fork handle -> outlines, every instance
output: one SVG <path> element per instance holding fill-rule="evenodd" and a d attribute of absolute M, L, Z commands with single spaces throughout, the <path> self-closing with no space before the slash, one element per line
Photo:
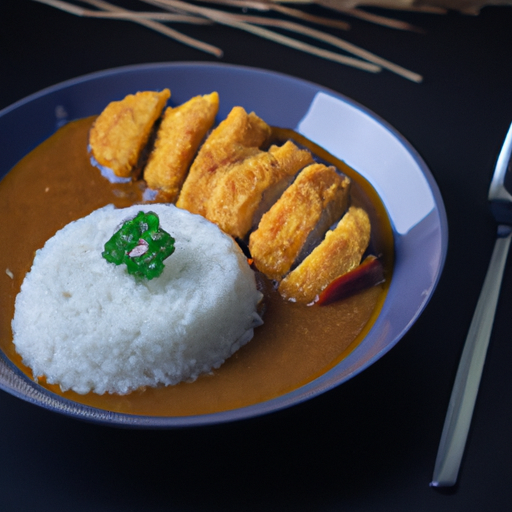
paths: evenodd
<path fill-rule="evenodd" d="M 456 376 L 443 429 L 434 469 L 433 479 L 430 485 L 434 487 L 446 487 L 453 486 L 456 482 L 469 430 L 482 373 L 492 328 L 502 280 L 503 273 L 511 241 L 512 231 L 511 227 L 499 225 L 498 234 L 483 286 L 476 307 L 466 340 Z"/>

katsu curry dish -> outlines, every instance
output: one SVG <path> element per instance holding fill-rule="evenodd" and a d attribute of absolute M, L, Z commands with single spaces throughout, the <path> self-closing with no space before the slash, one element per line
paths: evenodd
<path fill-rule="evenodd" d="M 223 119 L 219 115 L 220 96 L 216 91 L 194 97 L 179 105 L 173 104 L 170 89 L 137 92 L 111 102 L 98 115 L 69 122 L 23 158 L 0 183 L 0 210 L 5 226 L 1 242 L 10 249 L 0 256 L 2 315 L 0 323 L 0 350 L 29 378 L 54 393 L 80 403 L 112 411 L 140 415 L 181 416 L 211 413 L 247 406 L 283 395 L 322 375 L 349 354 L 365 336 L 380 312 L 391 278 L 393 263 L 393 237 L 387 214 L 376 192 L 356 171 L 292 130 L 269 125 L 256 114 L 235 104 Z"/>

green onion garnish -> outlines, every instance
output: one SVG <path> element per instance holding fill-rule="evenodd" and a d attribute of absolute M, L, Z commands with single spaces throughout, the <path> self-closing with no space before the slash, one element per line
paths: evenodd
<path fill-rule="evenodd" d="M 174 252 L 174 245 L 175 239 L 168 233 L 160 228 L 158 216 L 152 212 L 145 213 L 140 211 L 136 217 L 123 223 L 121 227 L 105 245 L 102 255 L 106 260 L 117 265 L 125 263 L 129 274 L 150 280 L 161 275 L 164 268 L 164 260 Z"/>

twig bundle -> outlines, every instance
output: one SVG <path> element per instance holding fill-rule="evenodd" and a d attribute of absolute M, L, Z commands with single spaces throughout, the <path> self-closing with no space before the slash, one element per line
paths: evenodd
<path fill-rule="evenodd" d="M 373 73 L 386 69 L 419 84 L 423 77 L 336 36 L 294 21 L 245 14 L 246 9 L 256 10 L 262 13 L 273 11 L 290 18 L 342 30 L 349 30 L 350 24 L 344 21 L 309 14 L 299 9 L 283 5 L 288 0 L 202 0 L 202 4 L 216 4 L 223 7 L 242 9 L 243 14 L 237 14 L 221 8 L 204 7 L 192 2 L 181 0 L 140 0 L 145 3 L 157 7 L 160 11 L 132 11 L 102 0 L 82 0 L 82 4 L 88 4 L 96 9 L 89 9 L 61 0 L 33 0 L 81 17 L 114 19 L 132 21 L 180 42 L 220 58 L 224 54 L 221 49 L 186 35 L 168 26 L 169 23 L 211 24 L 215 23 L 246 31 L 261 37 L 316 56 Z M 317 3 L 330 9 L 395 29 L 419 31 L 416 27 L 404 22 L 369 13 L 351 6 L 354 2 L 336 2 L 336 0 L 295 0 L 295 4 Z M 294 33 L 316 40 L 353 55 L 349 56 L 330 50 L 324 49 L 264 27 L 269 27 Z"/>

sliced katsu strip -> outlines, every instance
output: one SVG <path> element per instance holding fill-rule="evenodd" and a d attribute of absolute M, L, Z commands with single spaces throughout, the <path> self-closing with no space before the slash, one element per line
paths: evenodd
<path fill-rule="evenodd" d="M 295 301 L 309 303 L 315 300 L 318 294 L 335 279 L 358 266 L 370 240 L 371 227 L 368 215 L 363 209 L 356 207 L 350 207 L 335 229 L 327 232 L 325 238 L 298 267 L 287 275 L 281 282 L 279 286 L 279 291 L 284 298 Z"/>
<path fill-rule="evenodd" d="M 226 118 L 213 130 L 201 147 L 190 169 L 178 199 L 177 206 L 193 213 L 204 215 L 206 208 L 206 202 L 219 176 L 231 165 L 259 152 L 259 148 L 270 138 L 271 128 L 261 119 L 253 113 L 247 114 L 243 108 L 238 106 L 233 108 Z"/>
<path fill-rule="evenodd" d="M 339 220 L 348 207 L 350 192 L 350 179 L 336 172 L 334 167 L 315 163 L 305 168 L 267 213 L 263 215 L 257 230 L 250 235 L 249 248 L 257 268 L 271 279 L 279 280 L 288 273 L 291 267 L 321 239 L 332 224 Z"/>
<path fill-rule="evenodd" d="M 109 103 L 95 121 L 90 131 L 89 138 L 89 147 L 91 155 L 96 162 L 101 166 L 112 171 L 114 175 L 123 178 L 130 178 L 136 169 L 142 151 L 145 147 L 155 124 L 171 94 L 169 89 L 165 89 L 160 92 L 154 91 L 145 91 L 130 95 L 121 100 Z"/>
<path fill-rule="evenodd" d="M 275 195 L 275 187 L 282 192 L 298 172 L 305 166 L 313 161 L 310 151 L 299 149 L 291 140 L 280 146 L 272 146 L 268 152 L 262 151 L 231 166 L 220 176 L 212 193 L 207 202 L 205 216 L 210 221 L 215 223 L 225 232 L 233 236 L 243 239 L 258 220 L 255 216 L 262 203 L 266 202 L 263 195 L 268 191 L 271 196 Z"/>
<path fill-rule="evenodd" d="M 162 121 L 158 130 L 154 148 L 150 155 L 144 171 L 144 178 L 149 188 L 158 192 L 159 200 L 173 203 L 176 201 L 190 165 L 201 143 L 213 124 L 218 111 L 219 99 L 217 91 L 208 95 L 197 96 L 175 108 L 169 107 L 165 111 Z"/>

